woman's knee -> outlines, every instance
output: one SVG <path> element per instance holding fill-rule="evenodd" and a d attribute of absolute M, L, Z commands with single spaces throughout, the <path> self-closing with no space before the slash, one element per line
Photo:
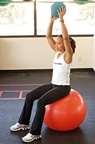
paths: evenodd
<path fill-rule="evenodd" d="M 46 103 L 45 105 L 45 100 L 44 102 L 41 98 L 37 100 L 39 101 L 37 103 L 38 107 L 45 107 Z"/>
<path fill-rule="evenodd" d="M 31 92 L 27 93 L 26 97 L 26 101 L 31 101 L 33 97 L 32 96 Z"/>

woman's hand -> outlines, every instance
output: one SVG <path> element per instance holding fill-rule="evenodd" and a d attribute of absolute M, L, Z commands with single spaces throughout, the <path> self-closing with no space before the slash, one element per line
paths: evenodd
<path fill-rule="evenodd" d="M 51 14 L 50 20 L 53 21 L 58 19 L 59 18 L 53 17 Z"/>
<path fill-rule="evenodd" d="M 66 11 L 66 9 L 67 8 L 61 7 L 57 10 L 60 20 L 62 20 L 64 15 Z"/>

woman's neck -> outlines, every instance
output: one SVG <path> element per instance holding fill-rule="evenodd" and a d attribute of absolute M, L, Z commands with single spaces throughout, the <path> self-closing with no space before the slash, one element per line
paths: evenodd
<path fill-rule="evenodd" d="M 58 59 L 64 52 L 61 51 L 60 53 L 60 50 L 57 56 Z"/>

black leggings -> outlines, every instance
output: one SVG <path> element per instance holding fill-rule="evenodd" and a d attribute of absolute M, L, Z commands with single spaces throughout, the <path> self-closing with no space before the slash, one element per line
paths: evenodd
<path fill-rule="evenodd" d="M 37 106 L 36 114 L 35 115 L 32 126 L 31 125 L 30 133 L 36 135 L 40 135 L 41 131 L 41 129 L 42 125 L 45 112 L 45 107 L 46 105 L 54 102 L 64 97 L 69 94 L 71 88 L 69 84 L 69 86 L 60 86 L 54 85 L 50 83 L 51 84 L 46 84 L 39 87 L 28 93 L 26 97 L 23 109 L 18 122 L 21 124 L 23 124 L 28 125 L 30 121 L 30 118 L 33 105 L 34 100 L 38 99 Z"/>

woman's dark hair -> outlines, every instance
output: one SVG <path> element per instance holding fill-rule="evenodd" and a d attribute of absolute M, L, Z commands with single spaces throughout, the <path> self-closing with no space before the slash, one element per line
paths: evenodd
<path fill-rule="evenodd" d="M 73 50 L 73 53 L 75 53 L 76 44 L 75 40 L 71 37 L 69 36 L 70 43 Z"/>
<path fill-rule="evenodd" d="M 75 53 L 76 44 L 75 40 L 71 37 L 69 36 L 70 43 L 73 50 L 73 53 Z M 57 36 L 60 37 L 63 39 L 62 34 L 60 35 Z"/>

